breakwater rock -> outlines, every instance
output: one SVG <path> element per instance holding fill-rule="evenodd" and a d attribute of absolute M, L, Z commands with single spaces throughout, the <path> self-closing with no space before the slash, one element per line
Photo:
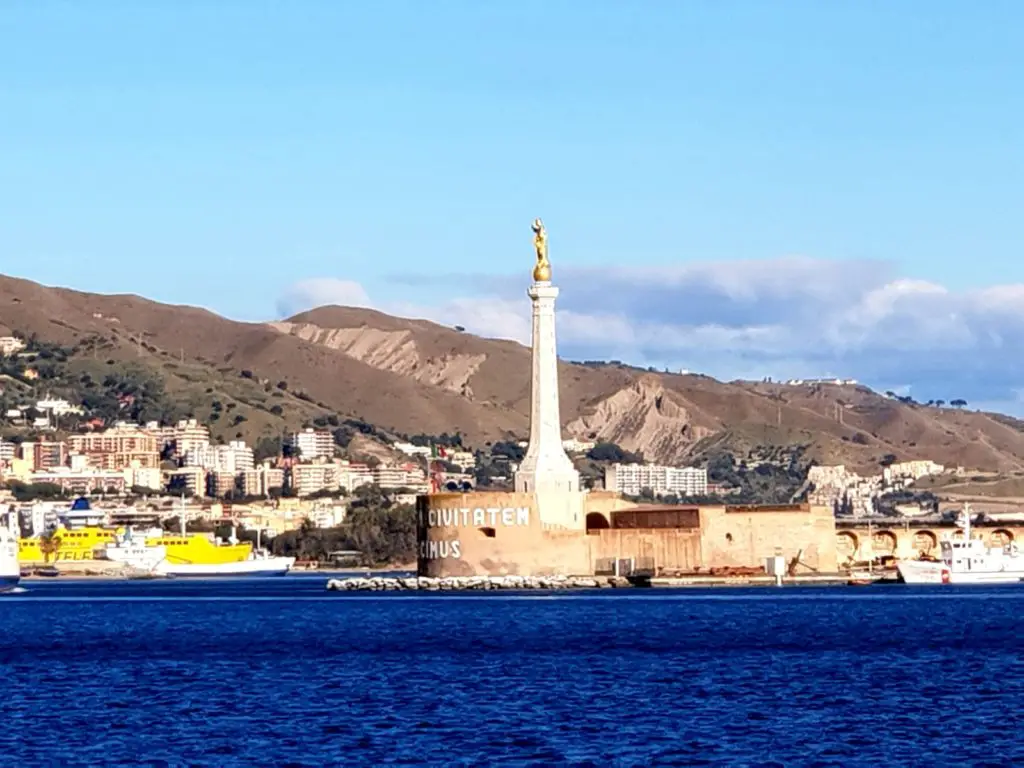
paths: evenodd
<path fill-rule="evenodd" d="M 522 590 L 557 590 L 611 588 L 620 588 L 632 586 L 626 578 L 601 576 L 589 577 L 555 576 L 545 577 L 508 576 L 449 577 L 441 578 L 420 577 L 400 578 L 385 577 L 332 579 L 327 582 L 327 589 L 335 591 L 457 591 Z"/>

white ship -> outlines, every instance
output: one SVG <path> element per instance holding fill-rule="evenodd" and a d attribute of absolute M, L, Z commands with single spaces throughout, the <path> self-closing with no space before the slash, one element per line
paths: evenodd
<path fill-rule="evenodd" d="M 0 592 L 5 592 L 13 590 L 18 586 L 21 577 L 19 559 L 19 541 L 17 533 L 12 531 L 6 518 L 10 518 L 10 513 L 0 513 Z"/>
<path fill-rule="evenodd" d="M 962 515 L 963 537 L 958 539 L 948 537 L 940 542 L 941 559 L 937 561 L 907 560 L 899 562 L 897 566 L 900 577 L 906 584 L 989 584 L 1018 582 L 1024 579 L 1024 555 L 1015 542 L 1002 547 L 988 547 L 981 538 L 972 538 L 969 506 L 965 503 Z"/>
<path fill-rule="evenodd" d="M 239 544 L 234 535 L 221 546 L 216 546 L 201 534 L 166 534 L 158 529 L 140 534 L 128 529 L 123 535 L 119 535 L 105 549 L 106 559 L 121 563 L 135 571 L 154 576 L 173 577 L 284 576 L 295 563 L 295 557 L 275 557 L 258 547 L 254 548 L 249 544 Z"/>

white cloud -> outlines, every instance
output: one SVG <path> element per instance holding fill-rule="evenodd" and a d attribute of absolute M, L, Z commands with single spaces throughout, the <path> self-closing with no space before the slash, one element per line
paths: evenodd
<path fill-rule="evenodd" d="M 369 296 L 359 283 L 335 278 L 313 278 L 299 281 L 289 286 L 279 298 L 277 304 L 278 313 L 283 316 L 290 316 L 311 308 L 332 304 L 356 307 L 373 307 Z"/>
<path fill-rule="evenodd" d="M 889 266 L 875 262 L 835 261 L 795 257 L 766 261 L 708 263 L 656 268 L 576 269 L 561 266 L 556 277 L 561 289 L 558 333 L 562 356 L 574 359 L 619 359 L 636 364 L 703 371 L 724 379 L 739 377 L 850 376 L 885 390 L 910 385 L 918 398 L 964 399 L 1005 404 L 1009 410 L 1021 410 L 1019 392 L 1024 386 L 1024 285 L 1004 285 L 965 291 L 895 275 Z M 278 305 L 283 315 L 329 303 L 369 306 L 398 315 L 430 318 L 447 325 L 462 325 L 474 333 L 529 342 L 530 311 L 524 278 L 496 278 L 467 275 L 446 285 L 463 285 L 465 295 L 431 304 L 411 306 L 372 300 L 358 283 L 330 278 L 305 280 L 290 287 Z"/>

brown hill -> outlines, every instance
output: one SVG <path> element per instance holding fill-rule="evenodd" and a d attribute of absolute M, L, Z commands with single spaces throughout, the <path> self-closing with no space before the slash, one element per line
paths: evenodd
<path fill-rule="evenodd" d="M 277 433 L 326 410 L 406 434 L 460 431 L 471 445 L 528 434 L 530 350 L 513 342 L 484 339 L 426 321 L 397 318 L 366 309 L 324 307 L 275 323 L 240 323 L 198 308 L 160 304 L 133 295 L 97 295 L 39 285 L 28 281 L 0 276 L 0 324 L 10 330 L 69 345 L 100 338 L 109 350 L 102 354 L 158 369 L 173 391 L 188 389 L 191 399 L 224 395 L 257 412 L 257 423 L 246 425 L 246 435 Z M 624 366 L 561 363 L 562 416 L 567 436 L 611 441 L 656 461 L 681 462 L 718 448 L 742 453 L 757 445 L 808 445 L 808 454 L 824 463 L 844 463 L 864 469 L 890 453 L 900 459 L 929 458 L 941 463 L 1003 471 L 1024 469 L 1024 423 L 999 415 L 903 404 L 857 386 L 828 384 L 790 385 L 741 382 L 723 383 L 704 376 L 655 373 Z M 263 386 L 249 386 L 239 372 L 250 371 Z M 279 416 L 268 412 L 272 401 L 287 406 Z M 268 384 L 286 381 L 286 390 Z"/>

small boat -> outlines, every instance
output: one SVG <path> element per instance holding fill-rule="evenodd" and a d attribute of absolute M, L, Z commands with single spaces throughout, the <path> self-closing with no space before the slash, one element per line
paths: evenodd
<path fill-rule="evenodd" d="M 900 579 L 907 584 L 992 584 L 1020 582 L 1024 577 L 1024 555 L 1015 542 L 999 547 L 989 547 L 979 538 L 972 538 L 969 506 L 965 503 L 962 515 L 963 537 L 958 539 L 948 537 L 940 542 L 940 557 L 938 561 L 918 560 L 904 560 L 897 564 Z"/>
<path fill-rule="evenodd" d="M 850 574 L 847 584 L 851 586 L 865 586 L 873 584 L 877 580 L 873 573 L 868 571 L 855 571 L 850 573 Z"/>

